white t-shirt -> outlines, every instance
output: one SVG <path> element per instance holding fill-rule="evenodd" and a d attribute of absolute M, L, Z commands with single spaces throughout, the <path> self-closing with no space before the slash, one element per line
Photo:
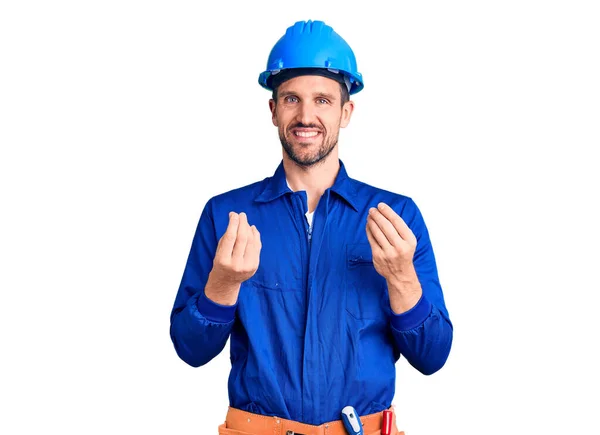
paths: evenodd
<path fill-rule="evenodd" d="M 309 227 L 312 227 L 312 223 L 314 212 L 314 211 L 312 212 L 307 212 L 306 215 L 307 220 L 309 224 Z"/>
<path fill-rule="evenodd" d="M 312 228 L 312 223 L 313 219 L 314 211 L 312 212 L 307 212 L 305 215 L 310 228 L 311 230 Z M 293 190 L 291 187 L 286 178 L 286 182 L 288 186 L 291 190 Z"/>

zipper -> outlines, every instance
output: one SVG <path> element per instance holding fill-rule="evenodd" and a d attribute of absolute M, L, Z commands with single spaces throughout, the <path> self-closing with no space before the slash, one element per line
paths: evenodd
<path fill-rule="evenodd" d="M 308 274 L 310 266 L 310 241 L 312 237 L 312 232 L 309 227 L 307 219 L 304 213 L 304 206 L 302 203 L 302 196 L 295 192 L 292 197 L 294 213 L 294 217 L 296 220 L 299 216 L 304 223 L 305 235 L 304 241 L 300 237 L 300 250 L 302 266 L 302 286 L 306 294 L 304 305 L 308 311 L 308 306 L 307 302 L 309 282 L 308 281 Z M 303 354 L 301 370 L 302 376 L 302 389 L 301 412 L 302 420 L 304 417 L 304 398 L 305 394 L 304 389 L 305 376 L 306 372 L 304 351 L 306 350 L 306 341 L 303 346 Z M 287 435 L 294 434 L 294 431 L 288 431 Z M 304 334 L 306 332 L 306 324 L 305 326 Z M 307 313 L 304 318 L 307 319 Z M 301 230 L 298 226 L 297 230 Z"/>

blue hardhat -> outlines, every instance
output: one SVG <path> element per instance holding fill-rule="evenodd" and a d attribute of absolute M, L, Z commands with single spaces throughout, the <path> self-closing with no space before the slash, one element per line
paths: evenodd
<path fill-rule="evenodd" d="M 271 51 L 268 59 L 266 71 L 260 74 L 258 82 L 261 86 L 272 91 L 273 87 L 271 83 L 272 79 L 283 70 L 313 68 L 324 69 L 330 72 L 342 74 L 350 94 L 354 94 L 360 91 L 364 86 L 362 76 L 357 70 L 356 59 L 352 50 L 345 40 L 338 35 L 332 28 L 321 21 L 300 21 L 289 27 L 284 35 L 280 38 Z"/>

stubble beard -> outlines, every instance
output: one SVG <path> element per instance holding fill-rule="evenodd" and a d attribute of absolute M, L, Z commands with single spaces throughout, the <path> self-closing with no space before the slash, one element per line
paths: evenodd
<path fill-rule="evenodd" d="M 295 152 L 294 147 L 286 138 L 284 132 L 280 130 L 279 133 L 280 141 L 284 150 L 290 159 L 299 166 L 306 168 L 310 167 L 318 163 L 323 161 L 326 157 L 330 155 L 337 145 L 339 133 L 334 136 L 328 136 L 324 130 L 320 130 L 320 132 L 323 136 L 322 142 L 315 153 L 301 155 Z M 297 146 L 299 147 L 304 146 L 304 144 L 300 141 Z M 288 133 L 293 136 L 293 133 Z"/>

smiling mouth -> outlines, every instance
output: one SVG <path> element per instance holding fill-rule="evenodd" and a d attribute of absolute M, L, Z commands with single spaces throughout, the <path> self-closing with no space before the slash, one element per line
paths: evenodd
<path fill-rule="evenodd" d="M 292 133 L 297 137 L 306 138 L 311 138 L 315 137 L 319 134 L 321 134 L 317 131 L 296 131 Z"/>

